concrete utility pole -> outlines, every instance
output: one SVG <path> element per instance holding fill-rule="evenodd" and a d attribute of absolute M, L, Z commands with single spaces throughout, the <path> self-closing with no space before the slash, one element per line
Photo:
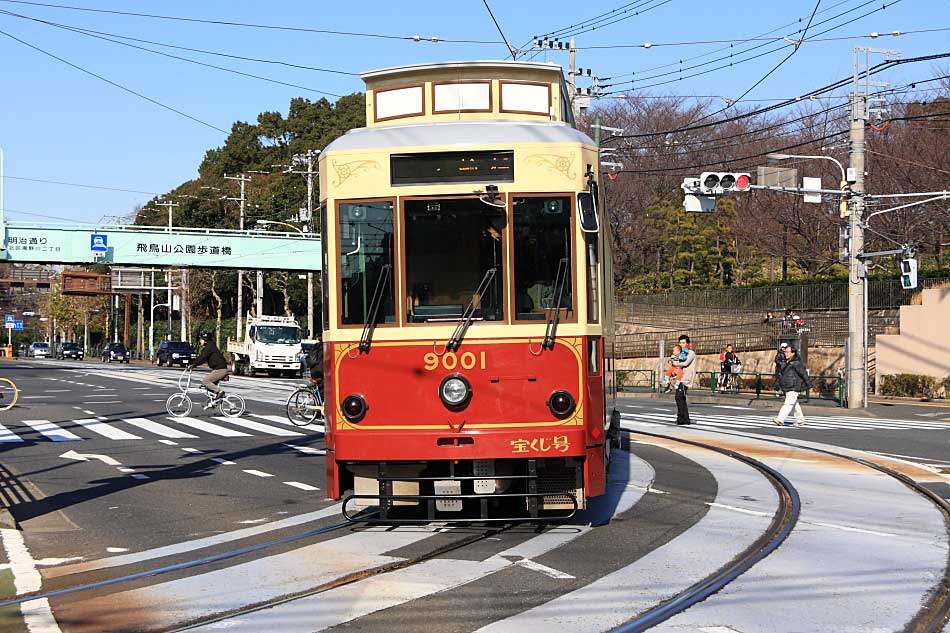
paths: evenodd
<path fill-rule="evenodd" d="M 314 221 L 313 212 L 313 177 L 319 173 L 314 170 L 314 159 L 320 154 L 319 150 L 310 149 L 304 154 L 297 154 L 292 157 L 292 165 L 288 172 L 305 175 L 307 184 L 307 221 L 311 227 L 309 232 L 313 232 Z M 314 338 L 314 311 L 313 288 L 313 271 L 307 271 L 307 308 L 308 338 Z M 305 163 L 307 168 L 306 172 L 293 171 L 293 165 Z"/>
<path fill-rule="evenodd" d="M 256 315 L 259 319 L 263 313 L 263 302 L 264 280 L 262 271 L 258 270 L 256 273 Z"/>
<path fill-rule="evenodd" d="M 165 207 L 168 215 L 168 227 L 169 229 L 173 228 L 173 209 L 181 204 L 172 202 L 166 201 L 154 203 L 158 206 Z"/>
<path fill-rule="evenodd" d="M 187 285 L 187 269 L 180 269 L 180 289 L 179 294 L 180 300 L 181 332 L 181 336 L 180 340 L 185 341 L 189 340 L 188 336 L 187 319 L 186 315 L 187 295 L 188 290 Z"/>
<path fill-rule="evenodd" d="M 574 103 L 577 92 L 576 87 L 576 51 L 574 39 L 572 37 L 569 43 L 569 67 L 570 93 L 569 97 L 570 101 L 570 105 L 575 115 L 577 114 L 574 110 Z"/>
<path fill-rule="evenodd" d="M 868 117 L 868 91 L 872 86 L 887 87 L 884 83 L 871 81 L 869 77 L 861 78 L 861 56 L 863 52 L 865 73 L 869 67 L 869 57 L 873 52 L 890 56 L 900 54 L 896 51 L 857 46 L 854 50 L 853 85 L 850 130 L 850 164 L 848 179 L 850 183 L 851 201 L 848 218 L 849 230 L 848 268 L 849 272 L 848 296 L 849 332 L 846 363 L 847 371 L 847 396 L 848 408 L 864 408 L 867 403 L 868 381 L 867 360 L 868 352 L 867 278 L 864 260 L 864 229 L 863 216 L 865 205 L 865 140 Z"/>
<path fill-rule="evenodd" d="M 224 179 L 240 181 L 240 197 L 236 199 L 232 197 L 227 197 L 226 200 L 237 200 L 240 204 L 239 227 L 242 231 L 244 229 L 246 197 L 245 192 L 245 183 L 250 181 L 251 177 L 243 173 L 236 176 L 232 176 L 224 175 Z M 237 273 L 237 307 L 236 330 L 236 340 L 242 339 L 243 326 L 243 270 L 239 269 Z"/>

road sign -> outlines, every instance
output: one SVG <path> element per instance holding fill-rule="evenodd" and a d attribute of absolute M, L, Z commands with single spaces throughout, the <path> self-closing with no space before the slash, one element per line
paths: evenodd
<path fill-rule="evenodd" d="M 107 253 L 108 251 L 107 238 L 108 236 L 104 234 L 93 233 L 90 237 L 90 250 L 94 253 Z"/>
<path fill-rule="evenodd" d="M 4 327 L 9 330 L 13 330 L 15 327 L 15 323 L 11 322 L 5 322 Z"/>
<path fill-rule="evenodd" d="M 15 322 L 14 320 L 14 325 L 13 330 L 16 331 L 21 331 L 24 329 L 22 320 L 16 320 Z"/>
<path fill-rule="evenodd" d="M 821 177 L 803 177 L 803 185 L 802 187 L 806 192 L 803 197 L 803 201 L 807 203 L 813 203 L 820 204 L 822 201 L 821 193 L 817 191 L 821 189 Z"/>
<path fill-rule="evenodd" d="M 15 315 L 11 314 L 6 314 L 5 317 L 5 323 L 13 323 L 15 320 Z"/>

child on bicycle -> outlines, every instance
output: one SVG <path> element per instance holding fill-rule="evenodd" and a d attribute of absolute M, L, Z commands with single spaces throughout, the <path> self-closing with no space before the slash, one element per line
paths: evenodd
<path fill-rule="evenodd" d="M 665 387 L 665 392 L 671 392 L 683 378 L 683 369 L 672 365 L 671 361 L 685 362 L 687 358 L 687 351 L 679 345 L 673 345 L 672 352 L 668 360 L 671 363 L 669 368 L 666 371 L 662 383 Z"/>

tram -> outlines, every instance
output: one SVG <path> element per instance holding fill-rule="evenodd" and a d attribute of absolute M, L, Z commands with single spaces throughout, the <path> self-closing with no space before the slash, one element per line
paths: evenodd
<path fill-rule="evenodd" d="M 327 487 L 331 499 L 345 497 L 344 514 L 376 505 L 383 520 L 396 514 L 430 520 L 565 517 L 586 506 L 589 498 L 603 495 L 611 447 L 619 446 L 619 415 L 615 407 L 611 239 L 598 196 L 598 151 L 592 139 L 576 129 L 561 68 L 554 64 L 492 61 L 403 66 L 365 73 L 367 127 L 349 131 L 327 146 L 320 157 Z"/>

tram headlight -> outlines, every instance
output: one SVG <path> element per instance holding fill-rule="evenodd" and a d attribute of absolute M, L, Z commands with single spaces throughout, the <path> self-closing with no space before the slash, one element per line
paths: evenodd
<path fill-rule="evenodd" d="M 342 413 L 347 420 L 351 422 L 357 422 L 363 418 L 368 408 L 365 400 L 362 396 L 353 394 L 346 397 L 341 404 L 341 409 Z"/>
<path fill-rule="evenodd" d="M 439 388 L 439 395 L 444 404 L 451 408 L 457 408 L 462 406 L 467 402 L 471 395 L 471 387 L 469 382 L 461 375 L 456 374 L 447 376 L 442 381 Z"/>
<path fill-rule="evenodd" d="M 547 402 L 550 411 L 558 418 L 564 418 L 571 414 L 575 409 L 576 403 L 572 395 L 566 391 L 559 390 L 552 393 Z"/>

